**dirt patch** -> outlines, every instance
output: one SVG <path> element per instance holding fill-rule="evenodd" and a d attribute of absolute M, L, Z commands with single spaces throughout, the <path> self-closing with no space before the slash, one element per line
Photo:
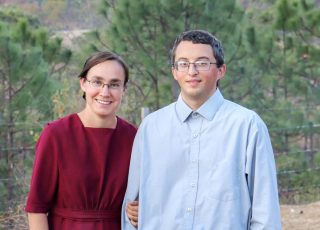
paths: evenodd
<path fill-rule="evenodd" d="M 83 35 L 84 34 L 89 32 L 89 30 L 62 30 L 60 31 L 56 31 L 54 36 L 62 38 L 62 45 L 66 47 L 71 48 L 74 44 L 74 39 Z"/>
<path fill-rule="evenodd" d="M 319 202 L 303 205 L 281 205 L 282 225 L 283 230 L 319 230 L 320 228 L 320 200 Z"/>

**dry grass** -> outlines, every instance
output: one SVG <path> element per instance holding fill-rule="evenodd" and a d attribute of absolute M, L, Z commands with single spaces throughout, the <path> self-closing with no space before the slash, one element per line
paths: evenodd
<path fill-rule="evenodd" d="M 27 221 L 26 214 L 23 209 L 24 207 L 24 205 L 20 205 L 14 210 L 9 210 L 7 213 L 0 215 L 0 230 L 26 230 L 28 229 L 28 225 Z"/>
<path fill-rule="evenodd" d="M 319 202 L 303 205 L 281 205 L 282 224 L 283 230 L 319 230 L 320 228 L 320 200 Z"/>
<path fill-rule="evenodd" d="M 281 205 L 282 224 L 283 230 L 320 230 L 320 200 L 319 202 L 303 205 Z M 5 215 L 0 215 L 0 230 L 4 229 L 17 230 L 27 230 L 28 228 L 27 222 L 26 215 L 23 210 L 23 205 L 17 207 L 17 209 L 9 212 Z"/>

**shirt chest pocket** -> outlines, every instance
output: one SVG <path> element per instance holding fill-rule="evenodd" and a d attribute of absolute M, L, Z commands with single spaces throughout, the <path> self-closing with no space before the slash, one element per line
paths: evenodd
<path fill-rule="evenodd" d="M 208 183 L 208 198 L 228 202 L 226 201 L 231 201 L 236 200 L 240 198 L 240 186 L 241 188 L 240 175 L 241 175 L 240 171 L 236 165 L 228 162 L 224 162 L 217 164 L 213 167 L 209 174 Z"/>

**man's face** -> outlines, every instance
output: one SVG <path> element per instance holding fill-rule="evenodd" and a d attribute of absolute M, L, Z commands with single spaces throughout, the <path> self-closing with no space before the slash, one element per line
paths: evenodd
<path fill-rule="evenodd" d="M 181 93 L 184 100 L 192 109 L 196 109 L 202 105 L 216 90 L 217 82 L 220 79 L 224 76 L 227 67 L 223 64 L 219 69 L 216 64 L 210 64 L 209 69 L 207 70 L 200 70 L 196 68 L 194 64 L 190 64 L 188 71 L 179 71 L 175 68 L 172 68 L 172 73 L 174 77 L 177 81 L 181 88 Z M 187 61 L 191 63 L 198 61 L 208 61 L 212 63 L 217 63 L 213 55 L 213 51 L 211 46 L 206 44 L 194 44 L 190 41 L 182 41 L 177 47 L 175 55 L 175 62 L 180 61 Z"/>

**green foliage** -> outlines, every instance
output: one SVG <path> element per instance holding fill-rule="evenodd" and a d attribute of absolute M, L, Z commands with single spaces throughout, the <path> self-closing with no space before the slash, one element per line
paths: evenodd
<path fill-rule="evenodd" d="M 300 152 L 292 153 L 289 155 L 282 155 L 277 158 L 278 168 L 278 182 L 280 191 L 282 194 L 282 202 L 289 203 L 303 203 L 310 202 L 314 201 L 320 184 L 320 161 L 319 163 L 320 156 L 320 152 L 312 153 L 314 156 L 316 164 L 311 169 L 308 160 L 311 152 Z"/>
<path fill-rule="evenodd" d="M 241 86 L 241 92 L 251 92 L 242 94 L 240 103 L 256 109 L 266 122 L 271 129 L 271 134 L 273 141 L 274 147 L 276 151 L 289 151 L 291 143 L 297 141 L 289 139 L 301 135 L 303 128 L 311 121 L 316 124 L 318 109 L 313 109 L 319 104 L 319 86 L 316 79 L 320 75 L 319 60 L 319 47 L 316 42 L 319 38 L 319 34 L 312 32 L 319 30 L 318 27 L 313 27 L 313 18 L 319 16 L 319 10 L 312 1 L 295 1 L 279 0 L 273 5 L 269 5 L 263 9 L 257 8 L 251 8 L 248 13 L 248 17 L 251 19 L 246 28 L 244 43 L 246 47 L 244 54 L 246 57 L 245 63 L 236 66 L 239 70 L 237 76 L 233 81 L 235 86 L 230 85 L 231 95 L 240 93 L 233 88 Z M 244 85 L 238 83 L 235 79 L 243 78 Z M 251 80 L 246 81 L 244 75 L 249 75 Z M 244 63 L 241 59 L 239 63 Z"/>
<path fill-rule="evenodd" d="M 42 120 L 46 121 L 76 110 L 82 105 L 81 93 L 78 89 L 78 82 L 74 83 L 70 78 L 62 78 L 65 66 L 72 60 L 68 76 L 75 77 L 86 57 L 94 51 L 108 49 L 120 53 L 130 66 L 130 82 L 119 113 L 136 124 L 140 124 L 140 108 L 146 106 L 154 110 L 171 102 L 178 95 L 178 88 L 171 76 L 169 57 L 169 50 L 176 35 L 188 29 L 206 29 L 213 33 L 223 42 L 228 70 L 226 77 L 218 83 L 225 97 L 257 111 L 267 123 L 277 157 L 276 161 L 279 174 L 278 180 L 282 194 L 286 194 L 295 200 L 288 200 L 281 198 L 283 202 L 303 202 L 312 200 L 319 184 L 320 152 L 315 152 L 312 158 L 308 151 L 319 148 L 319 132 L 320 114 L 319 100 L 320 50 L 319 44 L 320 34 L 320 11 L 314 0 L 275 0 L 251 1 L 246 11 L 237 5 L 235 0 L 220 1 L 216 0 L 183 1 L 155 0 L 142 1 L 130 0 L 103 0 L 97 10 L 106 19 L 101 28 L 97 26 L 85 37 L 79 39 L 80 51 L 73 57 L 70 50 L 62 49 L 62 39 L 52 37 L 49 29 L 41 26 L 38 19 L 13 9 L 0 9 L 0 95 L 3 101 L 0 105 L 0 148 L 8 150 L 0 152 L 0 173 L 3 178 L 9 175 L 6 158 L 11 146 L 7 139 L 8 133 L 14 133 L 15 146 L 29 146 L 35 142 L 43 125 L 37 121 Z M 82 26 L 92 28 L 88 21 L 95 13 L 89 11 L 90 1 L 81 0 L 73 1 L 68 0 L 61 3 L 50 15 L 54 19 L 78 16 Z M 18 163 L 24 161 L 29 175 L 32 162 L 31 150 L 25 159 L 20 159 L 11 163 L 24 168 Z M 39 0 L 39 13 L 46 16 L 51 9 L 48 2 Z M 8 183 L 0 180 L 0 197 L 8 198 Z M 65 28 L 66 24 L 56 22 L 47 22 L 57 28 Z M 9 101 L 8 83 L 10 83 L 15 93 Z M 9 114 L 13 119 L 14 127 L 9 126 Z M 13 180 L 15 187 L 20 185 L 17 181 Z M 80 8 L 85 4 L 85 10 Z"/>
<path fill-rule="evenodd" d="M 0 154 L 0 165 L 1 177 L 5 182 L 0 185 L 6 187 L 7 191 L 1 191 L 4 195 L 1 209 L 5 207 L 4 201 L 12 202 L 14 198 L 18 197 L 25 192 L 22 182 L 19 178 L 24 174 L 24 157 L 34 144 L 34 140 L 30 133 L 39 132 L 42 126 L 35 123 L 41 119 L 52 119 L 53 110 L 52 112 L 53 105 L 51 97 L 59 86 L 58 78 L 61 72 L 68 63 L 72 52 L 61 47 L 61 38 L 52 38 L 47 29 L 40 26 L 35 19 L 14 9 L 0 9 L 0 16 L 3 20 L 0 23 L 0 90 L 0 94 L 2 97 L 2 102 L 0 106 L 0 135 L 1 139 Z"/>
<path fill-rule="evenodd" d="M 319 43 L 320 35 L 319 30 L 320 12 L 314 1 L 300 0 L 281 0 L 253 1 L 245 13 L 234 1 L 170 1 L 166 0 L 156 1 L 136 1 L 120 0 L 116 2 L 105 0 L 99 11 L 105 17 L 108 24 L 104 30 L 94 32 L 95 41 L 92 46 L 95 50 L 106 48 L 119 52 L 130 65 L 131 75 L 131 82 L 128 91 L 129 97 L 125 99 L 125 113 L 129 115 L 130 119 L 139 124 L 138 115 L 141 107 L 147 106 L 153 110 L 169 103 L 177 96 L 177 87 L 171 77 L 168 56 L 174 37 L 183 31 L 191 29 L 206 29 L 216 35 L 224 44 L 228 69 L 227 76 L 219 82 L 219 86 L 222 90 L 226 98 L 233 100 L 257 111 L 266 122 L 269 128 L 275 152 L 280 153 L 286 153 L 277 158 L 277 163 L 280 170 L 303 170 L 294 176 L 286 184 L 285 177 L 279 176 L 279 183 L 284 186 L 306 186 L 309 190 L 311 185 L 303 181 L 307 177 L 312 177 L 317 173 L 313 171 L 303 172 L 304 170 L 314 167 L 304 152 L 298 155 L 288 153 L 316 148 L 312 140 L 318 138 L 315 133 L 319 132 L 317 128 L 312 128 L 309 124 L 319 124 L 320 118 L 319 100 L 320 96 L 319 79 L 320 71 L 319 64 L 320 60 Z M 310 183 L 317 183 L 318 177 L 314 177 Z M 285 167 L 281 166 L 284 162 L 288 163 Z"/>
<path fill-rule="evenodd" d="M 93 49 L 101 49 L 101 47 L 105 47 L 121 54 L 130 65 L 131 75 L 131 83 L 128 91 L 129 97 L 137 96 L 140 100 L 128 105 L 130 111 L 139 117 L 139 111 L 137 108 L 148 106 L 152 110 L 159 108 L 171 102 L 178 95 L 177 88 L 171 76 L 171 69 L 169 61 L 169 51 L 172 45 L 174 38 L 183 31 L 191 29 L 205 29 L 210 31 L 222 40 L 226 45 L 228 52 L 235 57 L 238 55 L 237 51 L 241 42 L 241 29 L 240 25 L 243 17 L 243 12 L 236 4 L 234 0 L 220 1 L 215 0 L 205 1 L 170 1 L 166 0 L 158 1 L 154 0 L 142 1 L 118 0 L 114 6 L 113 1 L 103 0 L 99 11 L 106 19 L 109 23 L 106 30 L 96 32 L 96 40 L 102 41 L 100 44 L 94 41 Z M 233 36 L 229 36 L 229 31 L 233 31 Z"/>
<path fill-rule="evenodd" d="M 25 13 L 19 10 L 14 7 L 10 8 L 1 8 L 0 13 L 0 20 L 2 23 L 15 24 L 20 20 L 23 19 L 27 20 L 30 25 L 34 27 L 36 27 L 40 25 L 38 18 L 35 17 L 31 15 L 28 15 L 28 17 L 26 17 Z"/>
<path fill-rule="evenodd" d="M 130 65 L 131 73 L 131 82 L 128 92 L 129 96 L 125 101 L 125 113 L 129 115 L 130 119 L 139 123 L 138 115 L 141 107 L 147 106 L 153 110 L 169 103 L 177 96 L 176 86 L 172 80 L 168 60 L 168 52 L 176 35 L 183 31 L 190 29 L 207 29 L 221 39 L 224 45 L 228 70 L 227 76 L 219 84 L 226 97 L 257 111 L 266 122 L 269 128 L 275 152 L 291 152 L 299 149 L 316 147 L 310 145 L 313 136 L 309 131 L 309 123 L 319 124 L 319 100 L 320 96 L 319 87 L 319 40 L 319 8 L 315 6 L 314 1 L 296 0 L 292 1 L 285 0 L 265 1 L 263 6 L 252 4 L 244 15 L 242 10 L 232 1 L 185 1 L 181 2 L 173 1 L 132 1 L 120 0 L 114 5 L 112 1 L 104 0 L 100 11 L 109 23 L 105 31 L 95 31 L 96 40 L 102 41 L 100 47 L 96 41 L 93 49 L 105 47 L 121 54 Z M 305 155 L 295 156 L 284 156 L 287 161 L 293 163 L 288 169 L 311 167 Z M 301 137 L 305 137 L 305 141 L 301 141 Z M 302 174 L 303 179 L 307 174 Z M 312 132 L 317 132 L 315 128 Z"/>
<path fill-rule="evenodd" d="M 253 27 L 249 27 L 247 34 L 251 42 L 254 35 L 257 39 L 246 45 L 254 51 L 247 62 L 254 63 L 254 69 L 260 68 L 260 80 L 256 91 L 246 99 L 246 103 L 255 107 L 269 126 L 274 149 L 278 153 L 277 164 L 279 173 L 278 180 L 281 191 L 283 202 L 308 202 L 312 200 L 320 185 L 319 166 L 316 162 L 318 155 L 313 151 L 319 147 L 313 143 L 318 138 L 319 128 L 314 128 L 312 124 L 319 124 L 319 89 L 318 78 L 320 74 L 319 61 L 319 46 L 317 42 L 320 38 L 319 27 L 315 26 L 313 18 L 317 18 L 320 10 L 315 5 L 314 1 L 296 1 L 278 0 L 276 4 L 263 11 Z"/>
<path fill-rule="evenodd" d="M 80 111 L 84 106 L 84 101 L 82 97 L 79 96 L 82 95 L 82 92 L 83 91 L 79 90 L 79 81 L 77 80 L 72 81 L 71 79 L 62 79 L 62 84 L 59 89 L 55 91 L 56 92 L 52 95 L 51 99 L 53 103 L 53 109 L 54 117 L 57 118 L 62 117 L 68 114 L 73 113 L 76 111 Z"/>

